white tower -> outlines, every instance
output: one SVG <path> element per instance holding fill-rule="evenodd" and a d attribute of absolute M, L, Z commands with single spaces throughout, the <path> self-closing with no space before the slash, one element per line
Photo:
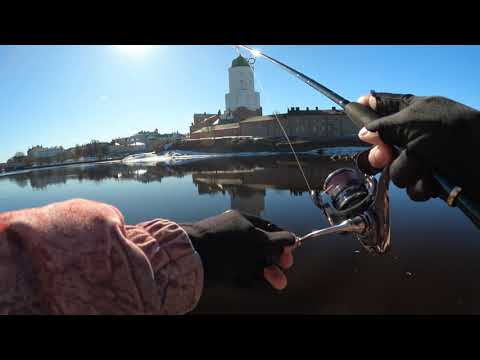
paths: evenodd
<path fill-rule="evenodd" d="M 232 112 L 241 107 L 243 107 L 253 111 L 260 109 L 260 96 L 259 92 L 256 92 L 254 86 L 254 75 L 252 70 L 249 65 L 248 61 L 243 56 L 239 56 L 232 61 L 232 65 L 229 69 L 229 93 L 225 94 L 226 108 L 226 112 Z"/>

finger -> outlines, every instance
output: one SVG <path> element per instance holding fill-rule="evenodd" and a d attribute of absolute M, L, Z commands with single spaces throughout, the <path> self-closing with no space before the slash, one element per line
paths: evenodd
<path fill-rule="evenodd" d="M 291 234 L 292 238 L 287 238 L 286 236 L 282 236 L 278 239 L 269 244 L 265 248 L 265 252 L 266 256 L 264 266 L 279 265 L 283 268 L 288 268 L 292 266 L 293 262 L 293 249 L 297 247 L 296 236 L 288 232 L 289 236 Z M 272 233 L 268 234 L 272 236 Z M 271 237 L 269 240 L 272 241 Z"/>
<path fill-rule="evenodd" d="M 363 95 L 365 96 L 360 96 L 357 101 L 359 103 L 365 106 L 369 106 L 369 101 L 370 95 Z"/>
<path fill-rule="evenodd" d="M 360 171 L 368 175 L 375 175 L 381 170 L 376 168 L 375 168 L 371 165 L 369 160 L 368 158 L 370 151 L 370 149 L 369 149 L 356 154 L 354 160 L 357 167 Z"/>
<path fill-rule="evenodd" d="M 264 268 L 264 276 L 265 278 L 272 286 L 273 287 L 278 290 L 283 290 L 287 285 L 287 279 L 285 275 L 278 267 L 273 265 L 266 268 Z"/>
<path fill-rule="evenodd" d="M 283 269 L 289 269 L 292 265 L 293 267 L 294 260 L 292 252 L 286 248 L 285 248 L 283 252 L 280 257 L 279 264 Z"/>
<path fill-rule="evenodd" d="M 437 192 L 434 180 L 431 175 L 426 175 L 417 180 L 414 185 L 407 186 L 407 193 L 410 198 L 414 201 L 425 201 L 433 197 L 437 197 Z"/>
<path fill-rule="evenodd" d="M 358 98 L 357 102 L 365 106 L 368 106 L 374 110 L 376 110 L 377 104 L 376 98 L 374 96 L 370 95 L 365 95 L 367 96 L 362 96 Z"/>
<path fill-rule="evenodd" d="M 400 188 L 404 188 L 408 186 L 413 186 L 420 178 L 423 174 L 422 166 L 420 162 L 416 157 L 408 155 L 406 150 L 402 150 L 399 155 L 392 163 L 390 167 L 390 176 L 393 183 Z"/>
<path fill-rule="evenodd" d="M 383 144 L 381 145 L 377 145 L 371 149 L 369 154 L 368 159 L 372 167 L 379 169 L 381 169 L 388 165 L 392 162 L 393 156 L 392 148 L 389 145 Z"/>
<path fill-rule="evenodd" d="M 294 261 L 293 258 L 293 250 L 296 248 L 297 244 L 293 244 L 295 245 L 285 247 L 280 249 L 276 247 L 268 250 L 268 256 L 267 254 L 265 265 L 278 265 L 284 269 L 288 269 L 292 266 Z"/>
<path fill-rule="evenodd" d="M 364 127 L 358 132 L 358 137 L 363 141 L 373 145 L 379 145 L 384 144 L 384 143 L 377 132 L 373 132 L 369 131 Z"/>

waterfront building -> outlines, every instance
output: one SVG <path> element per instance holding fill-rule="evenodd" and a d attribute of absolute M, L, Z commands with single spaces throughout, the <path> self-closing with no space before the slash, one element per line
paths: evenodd
<path fill-rule="evenodd" d="M 158 132 L 158 128 L 153 131 L 141 131 L 131 136 L 122 138 L 117 138 L 112 140 L 112 144 L 117 144 L 123 146 L 130 147 L 140 147 L 139 143 L 143 144 L 146 150 L 151 151 L 156 147 L 160 146 L 165 144 L 182 138 L 183 136 L 177 132 L 176 133 L 162 134 Z M 137 143 L 137 145 L 133 144 Z"/>
<path fill-rule="evenodd" d="M 56 147 L 58 146 L 52 147 L 44 147 L 40 145 L 38 145 L 29 149 L 27 153 L 30 158 L 37 159 L 43 159 L 50 158 L 63 154 L 65 151 L 62 146 Z"/>
<path fill-rule="evenodd" d="M 262 115 L 262 109 L 260 105 L 260 93 L 255 91 L 254 82 L 254 74 L 249 62 L 242 56 L 240 55 L 233 60 L 231 66 L 228 70 L 229 76 L 229 92 L 225 96 L 225 111 L 224 122 L 228 122 L 229 119 L 236 122 L 252 116 L 257 116 Z"/>
<path fill-rule="evenodd" d="M 255 91 L 254 80 L 254 74 L 247 60 L 243 56 L 239 56 L 232 61 L 231 67 L 228 69 L 229 87 L 229 91 L 225 96 L 225 109 L 223 113 L 219 110 L 216 114 L 205 113 L 201 114 L 195 113 L 193 116 L 193 121 L 190 127 L 190 134 L 207 127 L 235 123 L 253 116 L 262 116 L 262 108 L 260 104 L 260 93 Z"/>
<path fill-rule="evenodd" d="M 264 116 L 260 102 L 260 94 L 255 90 L 253 70 L 247 60 L 240 55 L 233 60 L 229 72 L 229 92 L 225 96 L 225 113 L 209 114 L 200 115 L 194 113 L 194 120 L 190 128 L 190 139 L 213 138 L 235 136 L 242 136 L 262 138 L 275 137 L 284 137 L 278 122 L 279 121 L 290 137 L 296 137 L 314 139 L 330 139 L 355 135 L 360 129 L 353 124 L 343 110 L 339 110 L 334 107 L 322 110 L 317 107 L 315 109 L 294 107 L 289 108 L 286 113 Z"/>
<path fill-rule="evenodd" d="M 219 109 L 218 114 L 207 114 L 210 116 L 207 116 L 203 117 L 203 116 L 195 118 L 198 114 L 194 114 L 194 120 L 190 127 L 190 133 L 192 133 L 203 128 L 211 126 L 217 125 L 221 117 L 221 113 Z M 205 115 L 207 115 L 206 112 Z"/>
<path fill-rule="evenodd" d="M 358 133 L 359 129 L 348 117 L 343 111 L 332 108 L 331 110 L 307 109 L 302 110 L 298 107 L 289 109 L 287 113 L 267 116 L 259 116 L 251 117 L 241 121 L 229 124 L 205 127 L 190 134 L 190 139 L 213 138 L 232 136 L 241 136 L 261 138 L 272 138 L 284 136 L 278 123 L 280 122 L 289 136 L 294 137 L 313 139 L 326 139 L 347 137 Z"/>
<path fill-rule="evenodd" d="M 193 132 L 202 128 L 207 124 L 212 126 L 211 122 L 205 121 L 206 119 L 210 119 L 215 118 L 215 120 L 217 120 L 221 114 L 221 113 L 220 109 L 217 114 L 207 114 L 205 111 L 203 114 L 199 114 L 195 113 L 193 116 L 193 123 L 192 123 L 190 128 L 190 132 Z"/>

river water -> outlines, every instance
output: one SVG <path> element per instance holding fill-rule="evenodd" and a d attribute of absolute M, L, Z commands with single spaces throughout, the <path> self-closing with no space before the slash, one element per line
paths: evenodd
<path fill-rule="evenodd" d="M 387 255 L 374 256 L 365 252 L 353 237 L 337 235 L 306 242 L 295 253 L 295 265 L 288 273 L 289 286 L 282 292 L 254 289 L 219 288 L 206 290 L 193 314 L 265 313 L 296 314 L 446 314 L 480 313 L 480 237 L 478 231 L 459 210 L 449 208 L 439 200 L 420 203 L 411 202 L 403 191 L 391 185 L 390 195 L 392 232 L 392 249 Z M 302 177 L 291 156 L 263 156 L 206 160 L 172 166 L 157 164 L 127 164 L 117 163 L 80 165 L 31 171 L 0 177 L 0 211 L 40 206 L 53 202 L 74 198 L 85 198 L 109 203 L 120 209 L 128 222 L 132 224 L 159 217 L 181 222 L 195 221 L 234 208 L 264 217 L 276 224 L 298 234 L 303 234 L 327 225 L 320 211 L 311 201 Z M 333 160 L 328 157 L 302 156 L 301 160 L 307 177 L 312 186 L 319 188 L 328 174 L 335 169 L 352 165 L 349 160 Z"/>

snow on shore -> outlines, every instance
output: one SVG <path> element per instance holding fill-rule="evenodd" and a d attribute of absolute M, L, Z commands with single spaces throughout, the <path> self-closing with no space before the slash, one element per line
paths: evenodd
<path fill-rule="evenodd" d="M 175 151 L 166 151 L 160 154 L 150 153 L 145 153 L 128 156 L 122 160 L 102 161 L 101 164 L 116 163 L 121 163 L 129 165 L 148 165 L 153 166 L 159 163 L 167 165 L 179 165 L 190 162 L 206 159 L 233 157 L 253 157 L 264 156 L 287 155 L 291 152 L 251 152 L 229 153 L 206 153 L 186 151 L 177 150 Z M 303 154 L 321 156 L 339 156 L 352 155 L 366 149 L 366 147 L 329 147 L 327 148 L 318 149 L 302 152 L 297 152 L 297 154 Z M 84 162 L 86 163 L 66 164 L 42 168 L 34 168 L 0 173 L 0 177 L 21 174 L 36 171 L 48 170 L 65 167 L 81 167 L 96 166 L 100 162 Z"/>
<path fill-rule="evenodd" d="M 207 153 L 177 150 L 175 151 L 167 151 L 160 154 L 151 153 L 147 153 L 132 155 L 127 157 L 122 160 L 122 163 L 134 165 L 154 165 L 160 163 L 167 165 L 177 165 L 200 160 L 216 158 L 237 157 L 275 156 L 276 155 L 287 155 L 292 153 L 278 152 L 248 152 L 226 153 Z M 303 152 L 297 152 L 297 154 L 305 154 L 330 156 L 335 155 L 351 155 L 366 149 L 363 147 L 338 147 L 334 148 L 329 148 L 319 149 Z"/>
<path fill-rule="evenodd" d="M 274 152 L 251 152 L 229 153 L 206 153 L 177 150 L 179 151 L 168 151 L 160 154 L 150 153 L 140 154 L 129 156 L 123 159 L 122 163 L 126 164 L 137 165 L 141 164 L 144 165 L 154 165 L 158 163 L 169 165 L 177 165 L 200 160 L 216 158 L 234 157 L 257 156 L 268 156 L 277 155 L 280 153 Z"/>

